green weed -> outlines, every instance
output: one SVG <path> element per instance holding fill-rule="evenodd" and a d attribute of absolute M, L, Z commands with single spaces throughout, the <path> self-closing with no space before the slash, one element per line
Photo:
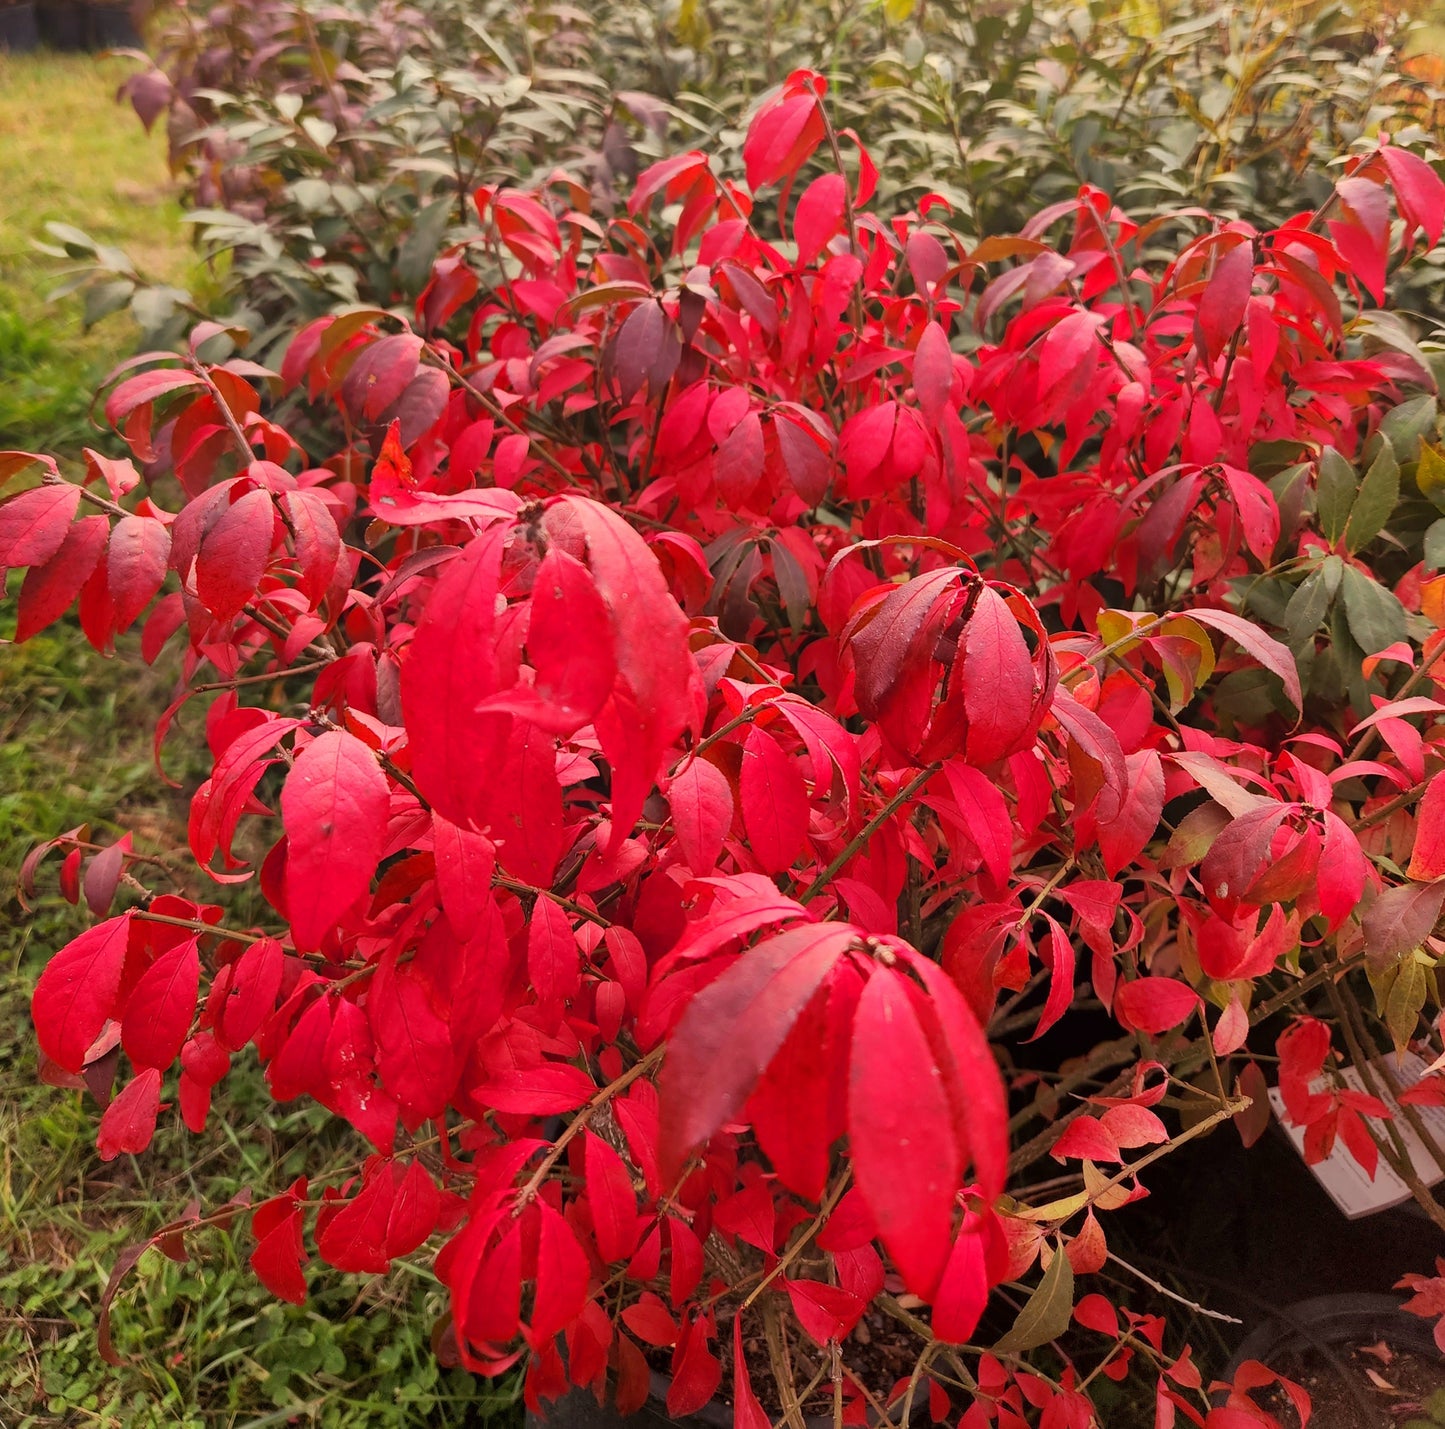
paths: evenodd
<path fill-rule="evenodd" d="M 127 828 L 146 851 L 164 857 L 184 847 L 187 798 L 201 775 L 200 705 L 186 712 L 165 764 L 182 789 L 165 786 L 152 765 L 151 731 L 175 684 L 176 668 L 145 669 L 129 641 L 115 660 L 98 660 L 68 620 L 21 647 L 0 640 L 0 1424 L 6 1429 L 253 1429 L 289 1423 L 330 1427 L 475 1425 L 514 1411 L 515 1380 L 491 1384 L 439 1366 L 429 1341 L 445 1298 L 422 1255 L 380 1280 L 327 1274 L 305 1308 L 276 1303 L 246 1267 L 250 1235 L 209 1230 L 192 1236 L 190 1264 L 147 1251 L 114 1303 L 113 1330 L 120 1368 L 102 1363 L 96 1340 L 100 1299 L 117 1257 L 196 1200 L 209 1212 L 248 1187 L 256 1201 L 285 1186 L 305 1167 L 315 1177 L 343 1178 L 358 1167 L 368 1148 L 318 1108 L 276 1108 L 253 1061 L 239 1058 L 227 1093 L 227 1118 L 192 1138 L 170 1110 L 150 1151 L 106 1165 L 93 1151 L 98 1110 L 88 1095 L 38 1085 L 28 994 L 48 955 L 86 926 L 89 916 L 54 893 L 54 868 L 42 869 L 38 897 L 25 907 L 17 884 L 23 860 L 35 845 L 85 821 L 102 843 Z M 130 352 L 137 331 L 119 317 L 86 334 L 79 299 L 47 304 L 57 265 L 31 248 L 49 220 L 73 223 L 126 250 L 147 273 L 197 287 L 196 262 L 183 236 L 159 137 L 150 138 L 111 98 L 129 63 L 84 57 L 0 57 L 0 446 L 66 453 L 97 440 L 86 413 L 99 377 Z"/>

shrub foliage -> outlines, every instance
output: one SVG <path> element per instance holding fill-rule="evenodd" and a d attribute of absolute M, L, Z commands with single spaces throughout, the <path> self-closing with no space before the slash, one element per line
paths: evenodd
<path fill-rule="evenodd" d="M 1246 1365 L 1220 1408 L 1168 1327 L 1088 1289 L 1108 1257 L 1107 1216 L 1145 1193 L 1139 1176 L 1168 1150 L 1230 1120 L 1251 1140 L 1268 1112 L 1257 1054 L 1277 1056 L 1285 1108 L 1317 1160 L 1340 1143 L 1366 1170 L 1389 1163 L 1444 1225 L 1395 1132 L 1445 1093 L 1439 1072 L 1403 1089 L 1387 1050 L 1418 1042 L 1435 989 L 1445 850 L 1438 660 L 1445 645 L 1445 475 L 1431 358 L 1389 303 L 1398 271 L 1441 242 L 1445 185 L 1416 152 L 1386 141 L 1349 158 L 1318 208 L 1264 227 L 1186 207 L 1135 218 L 1087 183 L 1005 236 L 963 242 L 936 194 L 909 208 L 878 201 L 874 160 L 831 116 L 821 74 L 793 72 L 751 118 L 736 170 L 694 150 L 646 167 L 614 213 L 568 175 L 471 194 L 477 234 L 442 248 L 409 308 L 353 305 L 292 335 L 277 371 L 231 355 L 220 324 L 196 326 L 184 356 L 150 352 L 113 375 L 104 413 L 132 453 L 69 478 L 46 456 L 0 457 L 0 475 L 41 478 L 0 505 L 0 567 L 25 569 L 16 619 L 23 640 L 72 607 L 98 651 L 136 627 L 144 657 L 179 643 L 187 677 L 157 729 L 158 749 L 204 691 L 211 772 L 190 805 L 195 866 L 222 887 L 256 878 L 270 914 L 248 927 L 196 891 L 157 891 L 127 839 L 100 850 L 73 833 L 39 851 L 98 922 L 51 959 L 33 1000 L 44 1075 L 96 1093 L 102 1156 L 142 1151 L 168 1096 L 200 1128 L 236 1057 L 253 1047 L 277 1101 L 311 1097 L 366 1136 L 375 1153 L 339 1184 L 298 1181 L 251 1213 L 254 1270 L 283 1299 L 305 1297 L 308 1259 L 366 1274 L 432 1245 L 453 1306 L 439 1348 L 484 1375 L 524 1362 L 530 1403 L 582 1385 L 636 1408 L 662 1365 L 676 1416 L 724 1391 L 746 1429 L 825 1398 L 852 1424 L 891 1399 L 980 1425 L 1089 1425 L 1086 1364 L 1153 1376 L 1162 1423 L 1236 1424 L 1268 1372 Z M 879 1311 L 913 1341 L 897 1385 L 859 1371 L 855 1326 Z M 1092 1008 L 1120 1031 L 1066 1063 L 1046 1050 Z M 200 1208 L 162 1235 L 174 1251 L 230 1207 Z M 1188 1081 L 1196 1114 L 1186 1127 L 1164 1099 Z"/>

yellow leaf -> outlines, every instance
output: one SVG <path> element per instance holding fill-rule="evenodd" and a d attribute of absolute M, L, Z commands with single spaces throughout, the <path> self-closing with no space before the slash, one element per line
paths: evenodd
<path fill-rule="evenodd" d="M 902 23 L 911 17 L 915 7 L 915 0 L 885 0 L 884 10 L 887 20 L 892 23 Z"/>
<path fill-rule="evenodd" d="M 1421 453 L 1416 472 L 1416 482 L 1422 494 L 1438 505 L 1445 496 L 1445 453 L 1422 441 Z"/>
<path fill-rule="evenodd" d="M 1128 638 L 1131 632 L 1136 629 L 1142 619 L 1152 619 L 1152 617 L 1142 617 L 1129 612 L 1106 609 L 1098 613 L 1096 620 L 1099 635 L 1107 647 L 1115 647 L 1111 652 L 1117 655 L 1124 655 L 1139 647 L 1139 640 Z"/>
<path fill-rule="evenodd" d="M 1083 1163 L 1083 1172 L 1086 1190 L 1089 1197 L 1099 1210 L 1108 1211 L 1117 1209 L 1129 1201 L 1131 1193 L 1124 1184 L 1108 1185 L 1112 1178 L 1092 1162 L 1085 1159 Z"/>
<path fill-rule="evenodd" d="M 1030 1221 L 1063 1221 L 1085 1207 L 1088 1203 L 1087 1192 L 1080 1192 L 1073 1195 L 1036 1207 L 1019 1204 L 1009 1213 L 1015 1218 Z"/>

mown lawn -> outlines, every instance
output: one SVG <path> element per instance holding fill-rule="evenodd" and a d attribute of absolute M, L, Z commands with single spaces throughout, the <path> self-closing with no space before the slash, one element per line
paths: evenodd
<path fill-rule="evenodd" d="M 129 641 L 113 660 L 99 660 L 68 621 L 23 646 L 12 646 L 13 598 L 0 621 L 0 1425 L 117 1429 L 312 1424 L 337 1426 L 478 1424 L 512 1407 L 512 1385 L 489 1386 L 438 1367 L 428 1340 L 445 1300 L 423 1256 L 381 1281 L 327 1273 L 320 1292 L 302 1309 L 277 1303 L 244 1265 L 250 1237 L 211 1231 L 194 1238 L 194 1261 L 178 1265 L 152 1250 L 140 1261 L 116 1300 L 113 1328 L 122 1367 L 104 1366 L 95 1344 L 99 1300 L 116 1257 L 195 1200 L 213 1210 L 246 1187 L 257 1201 L 306 1169 L 341 1176 L 359 1165 L 366 1148 L 316 1109 L 275 1108 L 254 1065 L 237 1062 L 223 1120 L 199 1138 L 188 1137 L 170 1111 L 150 1152 L 106 1165 L 93 1152 L 97 1108 L 87 1095 L 37 1084 L 28 992 L 48 955 L 83 927 L 88 917 L 57 896 L 53 867 L 42 868 L 38 898 L 25 907 L 17 883 L 21 862 L 35 844 L 86 821 L 101 843 L 130 828 L 138 847 L 167 858 L 184 848 L 187 796 L 201 774 L 182 733 L 166 763 L 185 788 L 168 790 L 151 764 L 150 729 L 177 679 L 174 665 L 147 671 Z M 50 220 L 68 223 L 125 250 L 143 272 L 204 292 L 205 280 L 185 240 L 159 134 L 149 137 L 112 97 L 128 63 L 80 57 L 0 57 L 0 446 L 75 454 L 98 438 L 86 414 L 98 378 L 135 348 L 136 328 L 122 316 L 82 333 L 80 299 L 47 304 L 58 266 L 31 247 Z M 185 722 L 194 739 L 200 712 Z"/>

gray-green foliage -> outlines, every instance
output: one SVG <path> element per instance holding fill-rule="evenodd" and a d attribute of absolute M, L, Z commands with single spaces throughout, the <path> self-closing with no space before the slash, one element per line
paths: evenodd
<path fill-rule="evenodd" d="M 1331 162 L 1388 129 L 1408 139 L 1431 114 L 1432 93 L 1401 70 L 1410 24 L 1358 4 L 1270 0 L 1208 9 L 1176 0 L 1057 5 L 941 0 L 594 0 L 425 0 L 414 6 L 346 0 L 312 16 L 303 0 L 222 1 L 199 24 L 174 22 L 162 31 L 150 96 L 166 95 L 173 166 L 186 177 L 199 244 L 206 253 L 233 257 L 224 289 L 231 312 L 264 355 L 305 319 L 347 304 L 410 305 L 443 246 L 476 233 L 469 195 L 477 185 L 531 182 L 565 168 L 586 183 L 586 200 L 604 218 L 640 167 L 661 154 L 702 147 L 734 173 L 749 110 L 795 66 L 826 73 L 835 121 L 863 136 L 890 202 L 941 194 L 965 236 L 1013 232 L 1042 207 L 1092 183 L 1137 213 L 1198 204 L 1268 226 L 1327 197 Z M 196 319 L 188 295 L 154 287 L 70 233 L 62 246 L 86 265 L 76 280 L 94 286 L 93 308 L 129 305 L 154 344 L 173 343 Z M 1398 297 L 1401 308 L 1428 308 L 1445 270 L 1431 259 Z M 773 220 L 766 200 L 755 220 L 766 230 Z M 1407 330 L 1382 340 L 1413 342 Z"/>

